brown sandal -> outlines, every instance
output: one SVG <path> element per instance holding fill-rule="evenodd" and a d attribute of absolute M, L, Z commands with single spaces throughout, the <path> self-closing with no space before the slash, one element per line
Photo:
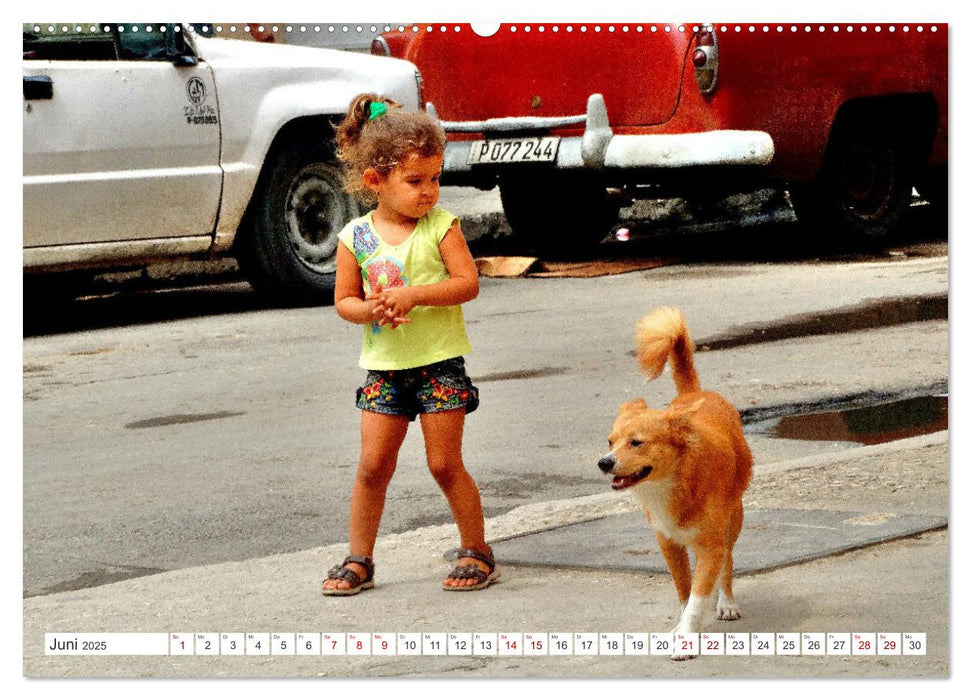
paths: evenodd
<path fill-rule="evenodd" d="M 469 580 L 474 580 L 475 584 L 468 586 L 451 586 L 443 584 L 443 590 L 460 592 L 481 590 L 489 586 L 500 577 L 500 571 L 491 554 L 469 549 L 460 549 L 453 552 L 457 559 L 470 558 L 483 563 L 489 567 L 488 573 L 474 564 L 456 566 L 447 578 Z"/>
<path fill-rule="evenodd" d="M 374 564 L 370 557 L 364 556 L 350 555 L 339 565 L 335 566 L 328 571 L 326 580 L 334 579 L 348 581 L 351 587 L 344 589 L 334 588 L 322 589 L 322 594 L 326 596 L 349 596 L 374 587 L 373 579 L 374 571 Z M 365 568 L 366 576 L 364 580 L 353 570 L 347 567 L 348 562 L 358 564 Z"/>

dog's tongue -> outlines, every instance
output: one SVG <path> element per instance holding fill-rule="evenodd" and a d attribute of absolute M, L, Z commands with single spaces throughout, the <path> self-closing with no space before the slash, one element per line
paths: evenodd
<path fill-rule="evenodd" d="M 622 490 L 628 488 L 631 484 L 633 480 L 633 476 L 627 475 L 629 476 L 614 476 L 611 483 L 611 488 L 614 490 Z"/>

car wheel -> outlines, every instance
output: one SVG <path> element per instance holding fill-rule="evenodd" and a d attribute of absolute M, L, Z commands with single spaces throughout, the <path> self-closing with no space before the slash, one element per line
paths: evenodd
<path fill-rule="evenodd" d="M 499 176 L 499 185 L 502 204 L 507 221 L 514 235 L 521 240 L 536 247 L 541 255 L 550 258 L 576 257 L 589 255 L 617 220 L 619 207 L 609 201 L 605 184 L 596 175 L 520 171 Z"/>
<path fill-rule="evenodd" d="M 336 256 L 339 232 L 348 221 L 361 213 L 356 200 L 344 191 L 340 169 L 323 146 L 314 147 L 294 141 L 281 149 L 255 192 L 252 213 L 239 254 L 240 262 L 256 290 L 274 301 L 291 305 L 306 305 L 326 303 L 332 300 L 336 271 Z"/>
<path fill-rule="evenodd" d="M 879 238 L 892 236 L 899 230 L 911 202 L 914 183 L 913 155 L 893 130 L 878 126 L 867 120 L 859 120 L 834 131 L 819 175 L 814 182 L 793 186 L 790 190 L 791 201 L 799 219 L 827 235 L 840 234 L 858 238 Z"/>

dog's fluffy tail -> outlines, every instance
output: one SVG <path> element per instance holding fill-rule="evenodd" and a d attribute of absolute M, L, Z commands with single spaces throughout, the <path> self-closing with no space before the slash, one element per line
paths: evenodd
<path fill-rule="evenodd" d="M 659 307 L 639 321 L 636 327 L 635 337 L 637 357 L 640 367 L 648 379 L 655 379 L 661 374 L 666 361 L 670 359 L 674 381 L 678 394 L 700 391 L 700 385 L 693 361 L 694 346 L 681 311 L 670 307 Z"/>

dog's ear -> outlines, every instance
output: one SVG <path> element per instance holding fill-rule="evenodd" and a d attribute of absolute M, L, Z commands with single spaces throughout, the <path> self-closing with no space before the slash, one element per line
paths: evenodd
<path fill-rule="evenodd" d="M 641 412 L 649 408 L 647 402 L 642 398 L 623 403 L 619 409 L 619 416 L 624 417 Z"/>
<path fill-rule="evenodd" d="M 693 417 L 700 409 L 705 402 L 705 398 L 699 398 L 687 407 L 674 409 L 669 411 L 668 420 L 672 435 L 682 444 L 688 441 L 693 432 L 692 421 Z"/>

